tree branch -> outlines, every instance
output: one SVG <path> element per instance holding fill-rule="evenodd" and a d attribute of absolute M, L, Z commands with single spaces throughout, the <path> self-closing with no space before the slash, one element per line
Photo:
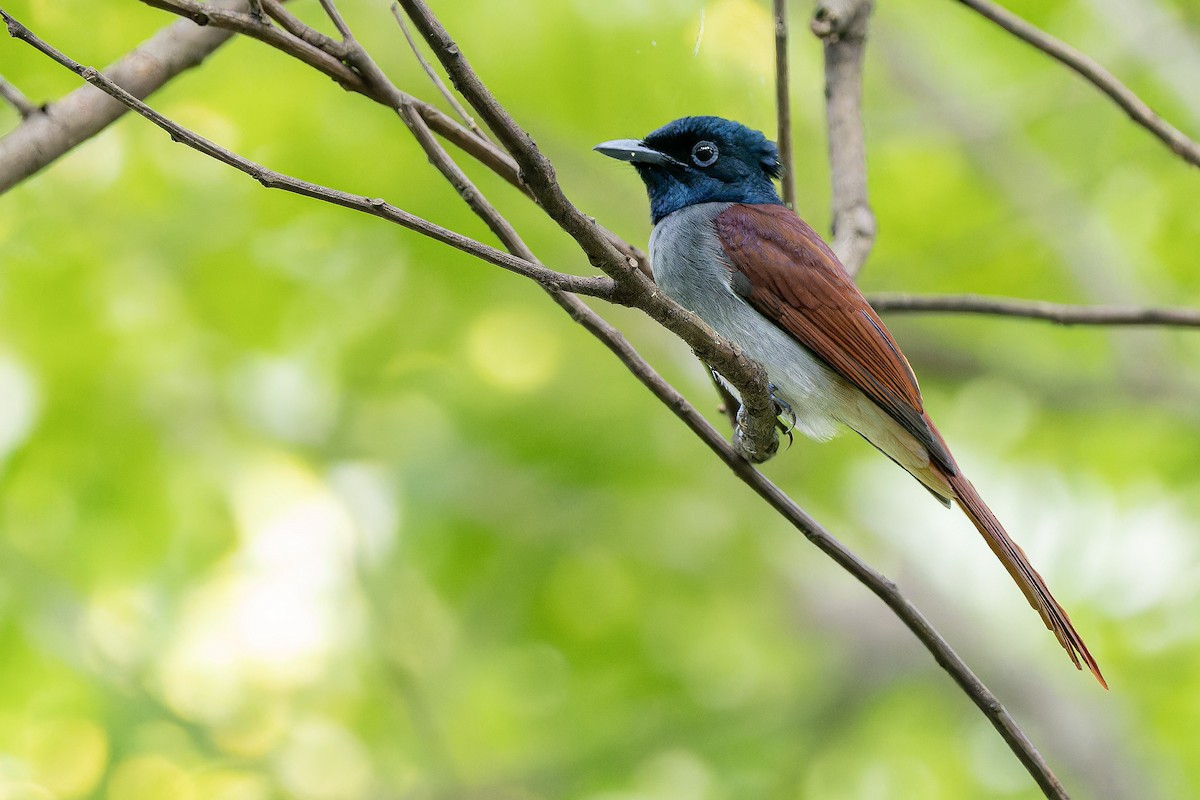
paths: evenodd
<path fill-rule="evenodd" d="M 45 106 L 42 113 L 24 115 L 24 121 L 0 140 L 0 194 L 41 170 L 83 141 L 95 135 L 125 113 L 127 108 L 89 86 L 83 86 L 60 100 Z M 104 70 L 104 74 L 139 98 L 144 98 L 181 73 L 197 65 L 230 38 L 229 32 L 200 27 L 186 22 L 177 22 L 167 27 Z M 244 3 L 237 0 L 225 0 L 230 6 L 243 7 Z"/>
<path fill-rule="evenodd" d="M 32 102 L 14 85 L 0 76 L 0 98 L 16 109 L 20 116 L 25 119 L 40 111 L 40 107 Z"/>
<path fill-rule="evenodd" d="M 263 0 L 264 10 L 285 29 L 279 29 L 248 14 L 231 14 L 215 6 L 195 0 L 141 0 L 149 5 L 192 19 L 202 25 L 211 25 L 247 35 L 297 58 L 338 82 L 345 89 L 359 93 L 399 112 L 401 105 L 409 104 L 422 115 L 429 127 L 531 198 L 534 194 L 524 184 L 516 163 L 511 156 L 486 138 L 482 138 L 437 108 L 403 91 L 387 80 L 377 82 L 370 88 L 343 61 L 349 52 L 346 44 L 320 33 L 282 9 L 277 0 Z M 649 273 L 645 254 L 601 227 L 602 235 L 634 265 Z"/>
<path fill-rule="evenodd" d="M 1067 798 L 1066 792 L 1040 754 L 1001 705 L 914 606 L 909 603 L 891 582 L 862 562 L 813 521 L 794 502 L 761 475 L 665 382 L 660 387 L 639 364 L 627 364 L 670 408 L 720 456 L 732 470 L 809 539 L 889 605 L 989 719 L 1044 792 L 1050 798 Z M 496 101 L 464 59 L 460 50 L 421 0 L 401 0 L 402 4 L 464 96 L 516 158 L 528 183 L 546 211 L 588 251 L 602 260 L 595 265 L 604 268 L 602 242 L 587 241 L 588 231 L 575 217 L 578 213 L 557 187 L 553 170 L 528 136 Z M 613 280 L 622 281 L 622 273 L 612 274 Z"/>
<path fill-rule="evenodd" d="M 782 166 L 781 186 L 783 200 L 788 208 L 795 209 L 795 181 L 792 142 L 789 80 L 790 74 L 788 63 L 788 39 L 787 0 L 773 0 L 776 81 L 777 141 L 780 162 Z"/>
<path fill-rule="evenodd" d="M 1183 308 L 1088 306 L 1061 304 L 1042 301 L 965 294 L 958 295 L 923 296 L 898 293 L 884 293 L 870 296 L 870 304 L 879 312 L 900 313 L 980 314 L 1041 320 L 1064 325 L 1125 326 L 1163 326 L 1200 327 L 1200 310 Z"/>
<path fill-rule="evenodd" d="M 1157 115 L 1146 103 L 1105 68 L 1086 55 L 1058 39 L 1042 31 L 1017 15 L 989 0 L 956 0 L 961 4 L 971 9 L 1015 36 L 1045 53 L 1084 78 L 1106 95 L 1136 123 L 1150 132 L 1187 163 L 1200 168 L 1200 145 Z"/>
<path fill-rule="evenodd" d="M 319 0 L 323 9 L 342 37 L 344 42 L 348 47 L 352 47 L 355 41 L 352 33 L 342 17 L 333 0 Z"/>
<path fill-rule="evenodd" d="M 613 281 L 603 277 L 581 277 L 558 272 L 498 250 L 404 211 L 381 200 L 350 194 L 297 179 L 271 170 L 231 152 L 164 117 L 93 68 L 81 65 L 46 43 L 0 8 L 0 15 L 7 25 L 10 35 L 27 43 L 170 134 L 172 139 L 230 166 L 252 177 L 265 187 L 284 190 L 383 218 L 546 286 L 599 297 L 607 297 L 613 293 Z"/>
<path fill-rule="evenodd" d="M 812 32 L 824 41 L 825 85 L 829 155 L 831 172 L 833 218 L 831 247 L 852 276 L 859 272 L 873 247 L 877 229 L 875 217 L 868 202 L 865 141 L 862 119 L 862 74 L 868 24 L 875 0 L 819 0 L 811 25 Z"/>
<path fill-rule="evenodd" d="M 738 454 L 730 444 L 674 389 L 630 350 L 633 357 L 606 339 L 605 342 L 630 370 L 665 404 L 747 485 L 820 550 L 883 601 L 925 647 L 995 728 L 1047 797 L 1053 800 L 1068 800 L 1068 794 L 1040 753 L 1004 707 L 916 607 L 903 596 L 896 584 L 862 561 L 805 512 L 787 495 Z"/>
<path fill-rule="evenodd" d="M 377 200 L 358 197 L 279 175 L 217 146 L 166 119 L 89 67 L 83 67 L 44 43 L 5 13 L 10 32 L 135 110 L 185 144 L 256 178 L 268 188 L 279 188 L 379 216 L 438 239 L 499 266 L 529 277 L 549 289 L 584 327 L 599 337 L 655 395 L 662 400 L 745 482 L 816 545 L 870 589 L 895 612 L 987 716 L 1050 798 L 1067 796 L 1039 754 L 1005 710 L 921 614 L 899 592 L 896 586 L 848 551 L 745 460 L 687 401 L 658 375 L 615 329 L 567 291 L 594 289 L 597 297 L 614 291 L 621 300 L 629 303 L 643 276 L 626 265 L 612 277 L 629 283 L 617 287 L 607 278 L 579 278 L 551 271 L 525 258 L 511 256 L 427 222 Z M 597 227 L 586 228 L 570 217 L 572 213 L 587 221 L 561 194 L 551 170 L 531 184 L 539 199 L 561 197 L 558 213 L 583 232 L 578 238 L 595 237 L 588 242 L 594 251 L 605 256 L 607 266 L 622 262 L 619 251 L 603 252 L 608 241 Z M 444 151 L 424 126 L 424 117 L 410 108 L 415 129 L 444 156 Z M 529 141 L 529 151 L 517 150 L 517 163 L 537 166 L 541 156 Z M 493 126 L 502 139 L 526 135 L 499 109 L 513 129 Z M 479 99 L 495 102 L 480 83 L 475 91 L 464 92 L 478 110 Z M 644 307 L 662 299 L 656 292 L 636 299 L 638 307 Z M 458 168 L 447 158 L 439 167 L 452 173 Z M 683 318 L 673 318 L 679 328 L 696 322 Z M 434 47 L 439 56 L 449 40 L 447 36 Z M 664 302 L 661 313 L 669 316 L 678 313 Z M 478 81 L 462 60 L 463 76 Z M 419 0 L 406 0 L 406 4 L 419 5 Z M 550 188 L 541 195 L 541 183 Z M 524 246 L 515 238 L 513 248 Z M 711 346 L 718 353 L 721 341 Z"/>
<path fill-rule="evenodd" d="M 293 15 L 277 0 L 263 0 L 263 5 L 267 14 L 286 31 L 296 37 L 318 48 L 340 60 L 345 57 L 346 47 L 343 43 L 315 30 Z"/>
<path fill-rule="evenodd" d="M 393 16 L 419 64 L 439 92 L 463 122 L 469 128 L 481 138 L 488 140 L 486 135 L 448 87 L 421 52 L 417 42 L 413 37 L 397 3 L 393 2 L 390 8 Z"/>
<path fill-rule="evenodd" d="M 745 457 L 756 462 L 768 459 L 779 447 L 775 427 L 775 410 L 763 368 L 717 335 L 698 318 L 669 299 L 615 247 L 609 236 L 570 202 L 556 180 L 554 168 L 529 136 L 497 101 L 475 73 L 455 43 L 421 0 L 400 0 L 403 7 L 433 51 L 459 91 L 518 164 L 522 178 L 543 210 L 576 241 L 593 265 L 613 278 L 619 288 L 615 301 L 636 306 L 687 342 L 702 360 L 718 369 L 740 392 L 746 419 L 734 438 L 742 444 Z"/>

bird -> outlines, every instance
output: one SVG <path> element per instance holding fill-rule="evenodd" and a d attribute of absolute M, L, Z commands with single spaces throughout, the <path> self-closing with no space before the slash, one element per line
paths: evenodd
<path fill-rule="evenodd" d="M 653 226 L 649 242 L 650 267 L 658 288 L 764 367 L 776 406 L 801 433 L 823 441 L 849 427 L 905 470 L 948 508 L 956 501 L 1079 670 L 1086 666 L 1104 688 L 1108 686 L 1093 656 L 1041 577 L 962 471 L 925 409 L 916 377 L 896 341 L 825 240 L 781 201 L 774 182 L 782 173 L 777 146 L 762 133 L 738 122 L 714 116 L 690 116 L 672 121 L 642 138 L 607 141 L 593 147 L 597 152 L 632 165 L 646 186 Z"/>

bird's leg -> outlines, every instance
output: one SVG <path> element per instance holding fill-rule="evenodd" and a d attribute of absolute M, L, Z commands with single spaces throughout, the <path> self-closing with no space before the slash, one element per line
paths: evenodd
<path fill-rule="evenodd" d="M 738 424 L 737 413 L 741 406 L 741 400 L 715 369 L 708 366 L 712 383 L 721 401 L 718 409 L 728 420 L 731 430 L 736 430 Z"/>

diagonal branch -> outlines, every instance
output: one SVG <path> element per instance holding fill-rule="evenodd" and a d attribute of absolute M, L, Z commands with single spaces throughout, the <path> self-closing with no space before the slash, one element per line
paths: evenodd
<path fill-rule="evenodd" d="M 421 0 L 402 0 L 402 5 L 464 97 L 518 163 L 523 181 L 544 211 L 571 236 L 593 264 L 615 280 L 619 291 L 613 300 L 638 307 L 689 344 L 701 359 L 719 370 L 737 388 L 742 397 L 745 421 L 738 432 L 745 456 L 758 462 L 770 457 L 778 447 L 775 425 L 775 408 L 762 367 L 721 338 L 695 316 L 667 298 L 618 250 L 609 236 L 569 201 L 556 179 L 555 170 L 526 131 L 522 129 L 486 88 L 449 35 Z"/>
<path fill-rule="evenodd" d="M 1032 300 L 964 294 L 931 296 L 913 295 L 898 293 L 873 294 L 869 299 L 871 304 L 879 312 L 904 313 L 980 314 L 1041 320 L 1064 325 L 1157 326 L 1200 327 L 1200 309 L 1071 305 Z"/>
<path fill-rule="evenodd" d="M 609 278 L 580 277 L 558 272 L 498 250 L 404 211 L 381 200 L 350 194 L 297 179 L 271 170 L 227 150 L 162 116 L 93 68 L 81 65 L 38 38 L 22 24 L 1 9 L 0 16 L 7 25 L 10 35 L 27 43 L 169 133 L 174 140 L 226 164 L 252 177 L 267 188 L 274 188 L 320 200 L 382 218 L 429 237 L 507 270 L 531 279 L 544 286 L 602 297 L 610 295 L 614 286 Z"/>
<path fill-rule="evenodd" d="M 1138 96 L 1105 68 L 1086 55 L 990 0 L 956 0 L 1015 36 L 1045 53 L 1081 76 L 1105 94 L 1135 122 L 1147 130 L 1187 163 L 1200 168 L 1200 145 L 1160 117 Z"/>
<path fill-rule="evenodd" d="M 849 552 L 742 458 L 718 435 L 710 439 L 708 422 L 690 419 L 676 398 L 659 395 L 747 483 L 801 532 L 886 602 L 923 643 L 995 727 L 1049 798 L 1065 798 L 1067 793 L 1036 749 L 1001 705 L 927 621 L 898 591 L 893 584 Z M 558 188 L 553 170 L 529 137 L 502 108 L 467 63 L 459 48 L 421 0 L 401 0 L 402 4 L 464 96 L 516 158 L 528 183 L 546 211 L 592 255 L 603 257 L 602 241 L 590 241 L 588 229 L 575 217 L 578 213 Z M 611 274 L 620 282 L 620 273 Z"/>
<path fill-rule="evenodd" d="M 337 82 L 345 89 L 356 92 L 397 111 L 406 104 L 417 110 L 432 129 L 528 196 L 533 197 L 512 157 L 489 140 L 481 137 L 437 108 L 401 90 L 385 78 L 367 83 L 344 62 L 351 50 L 346 42 L 339 41 L 317 31 L 283 9 L 278 0 L 262 0 L 264 8 L 283 30 L 249 14 L 230 13 L 214 5 L 194 0 L 141 0 L 149 5 L 186 17 L 202 25 L 209 25 L 237 32 L 263 42 L 312 66 Z M 645 254 L 605 229 L 600 228 L 603 236 L 633 265 L 645 272 L 649 272 Z"/>
<path fill-rule="evenodd" d="M 44 113 L 27 115 L 24 121 L 0 140 L 0 194 L 41 170 L 83 141 L 95 135 L 125 113 L 125 107 L 89 86 L 83 86 L 59 100 L 44 107 Z M 198 65 L 231 37 L 227 31 L 199 27 L 186 22 L 176 22 L 156 34 L 137 48 L 105 69 L 105 74 L 140 98 L 144 98 L 181 73 Z M 237 0 L 231 0 L 230 5 L 245 6 Z"/>
<path fill-rule="evenodd" d="M 262 0 L 264 9 L 268 15 L 286 31 L 296 37 L 320 49 L 339 60 L 344 59 L 346 52 L 346 48 L 344 44 L 312 28 L 288 11 L 279 0 Z"/>
<path fill-rule="evenodd" d="M 600 338 L 650 390 L 672 409 L 736 474 L 823 551 L 880 597 L 908 626 L 981 709 L 1050 797 L 1067 796 L 1031 743 L 1008 714 L 914 606 L 901 596 L 895 585 L 861 561 L 838 542 L 747 462 L 693 407 L 641 359 L 620 333 L 567 291 L 588 291 L 598 296 L 611 296 L 646 309 L 658 296 L 634 297 L 641 274 L 631 270 L 617 275 L 628 276 L 629 286 L 619 286 L 613 296 L 614 282 L 606 278 L 580 278 L 551 271 L 529 260 L 506 254 L 415 217 L 378 200 L 370 200 L 307 183 L 275 173 L 219 147 L 164 118 L 90 68 L 84 67 L 58 53 L 6 14 L 9 31 L 162 127 L 183 143 L 252 176 L 269 188 L 279 188 L 379 216 L 433 237 L 497 265 L 533 279 L 570 303 L 562 303 L 577 321 Z M 594 249 L 607 242 L 602 231 L 593 225 Z M 473 103 L 481 98 L 495 102 L 480 83 L 481 96 L 465 93 Z M 416 133 L 429 134 L 422 115 L 416 115 Z M 518 153 L 518 163 L 541 155 L 535 150 Z M 561 194 L 551 172 L 541 177 Z M 443 169 L 457 169 L 447 155 Z M 444 151 L 430 135 L 426 137 L 442 155 Z M 578 214 L 563 196 L 564 210 Z M 464 74 L 478 81 L 463 60 Z M 515 132 L 526 135 L 505 115 Z M 517 239 L 506 244 L 522 247 Z M 690 321 L 676 319 L 677 327 Z M 434 52 L 443 53 L 435 43 Z"/>
<path fill-rule="evenodd" d="M 346 90 L 361 93 L 393 108 L 398 108 L 399 101 L 370 93 L 358 75 L 341 61 L 346 52 L 343 43 L 316 32 L 294 17 L 279 10 L 274 0 L 264 0 L 263 6 L 273 18 L 289 19 L 282 30 L 249 14 L 233 12 L 195 0 L 141 0 L 147 4 L 192 20 L 198 24 L 236 32 L 261 41 L 313 67 L 334 80 Z M 510 156 L 490 143 L 479 139 L 469 130 L 435 107 L 393 88 L 396 93 L 417 108 L 431 128 L 468 153 L 519 189 L 525 190 L 516 166 Z"/>
<path fill-rule="evenodd" d="M 348 47 L 352 47 L 356 43 L 353 35 L 333 0 L 319 0 L 320 4 Z"/>
<path fill-rule="evenodd" d="M 615 328 L 571 294 L 549 290 L 553 298 L 580 324 L 605 344 L 643 385 L 673 411 L 736 475 L 809 540 L 886 603 L 927 648 L 938 662 L 987 716 L 1050 798 L 1067 798 L 1067 793 L 1033 744 L 999 702 L 917 608 L 908 601 L 893 582 L 858 558 L 753 466 L 680 394 L 648 364 Z M 456 188 L 466 183 L 460 194 L 516 254 L 533 261 L 533 255 L 514 232 L 506 233 L 507 222 L 473 188 L 415 114 L 411 117 L 414 130 L 426 151 Z"/>
<path fill-rule="evenodd" d="M 779 160 L 782 166 L 781 186 L 782 190 L 782 198 L 788 208 L 795 209 L 795 181 L 792 143 L 788 55 L 787 0 L 773 0 L 776 79 L 777 141 Z"/>
<path fill-rule="evenodd" d="M 41 110 L 39 106 L 31 101 L 14 85 L 0 76 L 0 98 L 16 109 L 22 119 L 26 119 Z"/>
<path fill-rule="evenodd" d="M 397 3 L 392 3 L 391 11 L 401 31 L 419 64 L 439 92 L 463 122 L 482 139 L 489 139 L 486 135 L 448 87 L 421 52 L 417 42 L 413 37 Z"/>
<path fill-rule="evenodd" d="M 833 220 L 832 248 L 852 276 L 857 274 L 865 262 L 873 246 L 877 229 L 876 220 L 868 201 L 865 140 L 862 118 L 862 78 L 868 22 L 875 0 L 819 0 L 811 25 L 812 32 L 824 42 L 826 108 L 832 192 Z"/>

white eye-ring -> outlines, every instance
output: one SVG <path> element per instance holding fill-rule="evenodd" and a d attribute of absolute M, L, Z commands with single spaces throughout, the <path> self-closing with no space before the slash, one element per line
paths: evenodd
<path fill-rule="evenodd" d="M 694 146 L 691 152 L 691 156 L 693 163 L 702 168 L 707 167 L 715 163 L 719 156 L 718 148 L 715 143 L 708 141 L 701 141 Z"/>

